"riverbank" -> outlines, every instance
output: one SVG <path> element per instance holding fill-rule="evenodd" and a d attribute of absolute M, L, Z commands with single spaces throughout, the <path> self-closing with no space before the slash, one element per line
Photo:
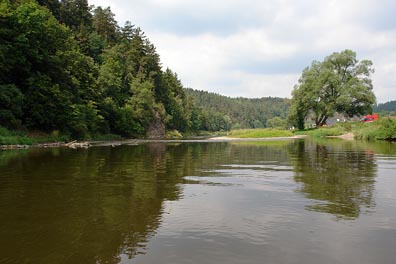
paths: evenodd
<path fill-rule="evenodd" d="M 299 135 L 307 135 L 311 137 L 318 138 L 340 138 L 349 140 L 354 139 L 372 141 L 376 140 L 395 141 L 396 139 L 396 120 L 389 118 L 383 118 L 379 120 L 374 122 L 361 123 L 363 122 L 354 122 L 338 123 L 332 126 L 326 127 L 303 130 L 299 131 L 295 131 L 294 134 Z"/>
<path fill-rule="evenodd" d="M 218 141 L 265 141 L 284 140 L 288 140 L 305 138 L 308 136 L 306 135 L 293 135 L 295 136 L 279 137 L 261 137 L 253 138 L 255 137 L 247 138 L 239 138 L 227 136 L 223 136 L 210 138 L 211 141 L 217 140 Z"/>
<path fill-rule="evenodd" d="M 293 137 L 294 135 L 292 131 L 283 129 L 261 128 L 258 128 L 254 129 L 241 129 L 231 130 L 226 136 L 230 138 L 272 138 L 289 137 Z"/>
<path fill-rule="evenodd" d="M 68 135 L 63 134 L 58 131 L 52 131 L 51 133 L 47 133 L 39 131 L 32 131 L 10 130 L 6 128 L 0 126 L 0 150 L 15 149 L 24 149 L 32 147 L 41 147 L 45 148 L 52 147 L 62 147 L 64 146 L 74 148 L 83 147 L 87 147 L 93 142 L 121 140 L 121 136 L 110 134 L 102 134 L 94 135 L 89 138 L 77 140 Z"/>
<path fill-rule="evenodd" d="M 118 140 L 96 141 L 85 141 L 79 142 L 75 141 L 67 143 L 62 142 L 27 145 L 1 145 L 0 148 L 2 150 L 24 149 L 33 148 L 41 148 L 64 147 L 68 147 L 73 149 L 82 148 L 88 148 L 94 146 L 104 146 L 115 147 L 123 145 L 137 145 L 147 143 L 180 143 L 203 142 L 237 142 L 260 141 L 273 141 L 290 140 L 299 139 L 307 137 L 306 135 L 294 135 L 296 136 L 282 137 L 276 137 L 254 138 L 239 138 L 224 136 L 209 137 L 205 138 L 177 139 L 128 139 Z"/>
<path fill-rule="evenodd" d="M 350 132 L 351 133 L 348 133 L 336 136 L 327 136 L 327 138 L 335 138 L 347 140 L 354 140 L 355 138 L 355 137 L 354 133 Z"/>
<path fill-rule="evenodd" d="M 13 144 L 15 145 L 0 145 L 0 150 L 4 150 L 23 149 L 27 149 L 32 147 L 43 148 L 65 147 L 74 148 L 87 148 L 91 146 L 92 146 L 92 142 L 85 141 L 81 142 L 74 141 L 66 143 L 62 142 L 45 143 L 41 143 L 29 145 Z"/>
<path fill-rule="evenodd" d="M 169 134 L 168 138 L 162 139 L 123 139 L 119 136 L 115 135 L 100 135 L 90 140 L 76 141 L 72 141 L 69 137 L 55 133 L 47 134 L 41 133 L 35 134 L 16 131 L 10 131 L 0 126 L 0 150 L 15 149 L 25 149 L 31 147 L 44 147 L 42 148 L 55 147 L 88 148 L 92 145 L 102 145 L 111 146 L 137 144 L 149 142 L 175 142 L 206 141 L 210 142 L 217 141 L 263 141 L 284 140 L 297 139 L 306 137 L 321 138 L 339 138 L 347 140 L 351 140 L 355 139 L 371 141 L 376 140 L 383 140 L 392 141 L 396 140 L 396 119 L 384 118 L 378 121 L 370 123 L 339 123 L 333 126 L 316 129 L 312 129 L 297 131 L 270 129 L 247 129 L 233 130 L 229 132 L 223 132 L 216 135 L 210 134 L 206 134 L 197 138 L 190 135 L 186 136 L 179 133 L 176 137 L 170 136 L 174 134 Z"/>

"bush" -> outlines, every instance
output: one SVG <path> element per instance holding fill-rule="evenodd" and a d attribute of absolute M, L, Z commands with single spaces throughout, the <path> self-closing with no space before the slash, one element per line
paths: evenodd
<path fill-rule="evenodd" d="M 183 138 L 183 135 L 177 130 L 170 130 L 172 131 L 168 131 L 166 134 L 166 138 L 169 139 L 178 139 Z"/>
<path fill-rule="evenodd" d="M 393 119 L 387 118 L 383 118 L 385 119 L 381 119 L 378 123 L 378 132 L 377 139 L 392 140 L 396 139 L 396 121 Z"/>
<path fill-rule="evenodd" d="M 11 131 L 6 128 L 0 126 L 0 145 L 32 145 L 32 143 L 33 143 L 31 139 L 27 137 L 25 133 L 21 131 Z"/>
<path fill-rule="evenodd" d="M 396 140 L 396 120 L 387 118 L 384 118 L 380 120 L 375 122 L 357 125 L 354 131 L 355 136 L 357 139 L 370 140 Z"/>

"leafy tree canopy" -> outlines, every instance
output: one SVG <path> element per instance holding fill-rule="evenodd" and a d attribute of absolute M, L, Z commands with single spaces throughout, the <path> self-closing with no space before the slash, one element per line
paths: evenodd
<path fill-rule="evenodd" d="M 45 132 L 59 131 L 74 138 L 88 138 L 92 135 L 107 133 L 113 133 L 131 137 L 145 136 L 148 128 L 156 116 L 165 128 L 186 131 L 202 129 L 202 115 L 185 93 L 183 87 L 176 74 L 169 70 L 163 71 L 156 49 L 141 29 L 128 22 L 122 27 L 118 26 L 115 16 L 109 7 L 90 7 L 87 0 L 25 0 L 21 1 L 1 0 L 0 5 L 0 125 L 11 129 L 38 130 Z"/>
<path fill-rule="evenodd" d="M 268 127 L 268 120 L 275 117 L 286 118 L 289 105 L 289 99 L 284 98 L 270 97 L 257 98 L 253 99 L 239 97 L 237 98 L 233 98 L 209 92 L 190 89 L 185 90 L 187 94 L 192 97 L 197 105 L 202 108 L 203 119 L 204 127 L 209 130 L 227 130 L 226 128 L 230 126 L 235 129 L 242 128 L 259 128 Z"/>
<path fill-rule="evenodd" d="M 356 57 L 356 53 L 350 50 L 345 50 L 340 52 L 336 52 L 325 58 L 323 62 L 316 61 L 312 62 L 311 66 L 304 69 L 300 78 L 292 93 L 292 97 L 291 106 L 289 112 L 289 120 L 302 130 L 304 127 L 304 120 L 311 114 L 317 126 L 324 125 L 329 117 L 333 116 L 336 112 L 345 114 L 347 116 L 361 115 L 371 111 L 372 107 L 376 100 L 371 79 L 371 75 L 374 71 L 370 60 L 357 61 Z"/>

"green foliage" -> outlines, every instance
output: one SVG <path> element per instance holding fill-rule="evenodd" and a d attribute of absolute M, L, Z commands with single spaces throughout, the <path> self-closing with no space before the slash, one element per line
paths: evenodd
<path fill-rule="evenodd" d="M 303 129 L 304 120 L 311 114 L 317 126 L 324 125 L 329 117 L 333 116 L 336 112 L 343 113 L 348 116 L 359 115 L 370 112 L 372 106 L 375 102 L 375 96 L 372 90 L 372 82 L 370 78 L 374 71 L 371 67 L 373 62 L 367 60 L 357 61 L 355 52 L 349 50 L 345 50 L 341 52 L 336 52 L 329 56 L 322 62 L 315 61 L 308 67 L 304 70 L 299 80 L 299 84 L 294 87 L 289 115 L 289 120 L 300 129 Z"/>
<path fill-rule="evenodd" d="M 263 128 L 267 126 L 267 121 L 273 117 L 285 118 L 289 109 L 288 99 L 268 97 L 268 98 L 253 99 L 241 98 L 232 98 L 204 91 L 199 91 L 191 89 L 186 89 L 186 93 L 193 98 L 197 105 L 202 109 L 203 117 L 203 127 L 208 130 L 214 131 L 219 130 L 228 130 L 232 127 L 237 128 Z"/>
<path fill-rule="evenodd" d="M 378 113 L 382 116 L 395 116 L 396 110 L 396 101 L 388 101 L 390 102 L 376 104 L 373 108 L 373 112 Z"/>
<path fill-rule="evenodd" d="M 202 127 L 204 130 L 213 131 L 229 131 L 232 127 L 232 121 L 230 117 L 219 112 L 215 112 L 207 111 L 203 110 L 202 117 Z"/>
<path fill-rule="evenodd" d="M 166 138 L 169 139 L 178 139 L 183 138 L 183 136 L 179 131 L 175 130 L 170 130 L 172 131 L 168 131 L 166 135 Z"/>
<path fill-rule="evenodd" d="M 322 127 L 317 129 L 313 129 L 300 132 L 295 134 L 304 134 L 317 138 L 325 137 L 330 136 L 339 136 L 349 132 L 340 126 L 333 126 L 331 127 Z"/>
<path fill-rule="evenodd" d="M 30 145 L 42 143 L 63 142 L 70 141 L 70 137 L 64 134 L 61 134 L 58 130 L 53 131 L 49 134 L 38 133 L 37 135 L 27 135 L 26 132 L 19 130 L 8 130 L 7 128 L 0 126 L 0 145 Z"/>
<path fill-rule="evenodd" d="M 120 134 L 128 136 L 135 136 L 144 135 L 146 127 L 152 119 L 154 107 L 154 100 L 152 91 L 153 87 L 152 83 L 148 81 L 144 81 L 136 79 L 131 82 L 131 91 L 132 95 L 122 108 L 120 108 L 120 117 L 117 121 L 117 125 L 116 129 Z"/>
<path fill-rule="evenodd" d="M 392 140 L 396 139 L 396 120 L 394 119 L 385 118 L 379 121 L 379 126 L 381 127 L 379 135 L 377 138 L 378 139 Z"/>
<path fill-rule="evenodd" d="M 10 128 L 17 128 L 21 126 L 22 110 L 23 95 L 20 91 L 16 86 L 12 84 L 6 85 L 0 85 L 0 124 L 4 125 Z"/>
<path fill-rule="evenodd" d="M 0 126 L 0 145 L 30 145 L 32 144 L 32 140 L 28 138 L 24 132 L 20 131 L 11 131 L 4 127 Z"/>
<path fill-rule="evenodd" d="M 266 123 L 266 127 L 271 128 L 282 129 L 286 129 L 287 127 L 287 122 L 286 120 L 279 117 L 273 117 L 275 118 L 268 119 Z"/>
<path fill-rule="evenodd" d="M 367 123 L 361 124 L 359 128 L 354 132 L 357 139 L 372 140 L 396 140 L 396 121 L 395 119 L 387 118 L 383 118 L 378 121 Z"/>
<path fill-rule="evenodd" d="M 176 73 L 173 73 L 169 68 L 162 74 L 162 89 L 160 93 L 160 98 L 164 105 L 167 115 L 167 120 L 166 124 L 168 129 L 174 129 L 178 128 L 182 131 L 185 131 L 193 125 L 190 121 L 192 113 L 192 109 L 189 109 L 191 104 L 184 92 L 181 82 L 178 78 Z M 195 123 L 196 128 L 199 128 L 199 123 Z M 194 116 L 195 119 L 199 118 L 198 116 Z M 196 119 L 195 122 L 200 122 Z"/>
<path fill-rule="evenodd" d="M 94 101 L 90 101 L 85 104 L 77 104 L 71 105 L 72 110 L 70 119 L 71 119 L 69 128 L 71 135 L 75 138 L 83 139 L 85 138 L 89 138 L 90 133 L 97 133 L 101 132 L 101 126 L 103 121 L 103 117 L 97 113 L 99 112 L 96 105 Z"/>
<path fill-rule="evenodd" d="M 392 112 L 396 111 L 396 101 L 388 101 L 390 102 L 376 104 L 373 108 L 373 112 L 378 112 L 385 111 L 389 112 L 394 111 Z"/>
<path fill-rule="evenodd" d="M 33 143 L 34 142 L 30 139 L 26 137 L 13 136 L 3 137 L 5 136 L 0 136 L 0 145 L 32 145 Z"/>
<path fill-rule="evenodd" d="M 93 21 L 91 21 L 93 24 L 96 31 L 107 43 L 112 44 L 116 43 L 118 42 L 120 33 L 119 32 L 119 27 L 114 17 L 116 16 L 114 14 L 109 7 L 103 9 L 102 7 L 98 7 L 92 12 L 94 12 Z"/>
<path fill-rule="evenodd" d="M 59 15 L 59 20 L 73 30 L 76 31 L 82 26 L 91 27 L 92 25 L 92 16 L 90 8 L 87 0 L 60 0 Z"/>
<path fill-rule="evenodd" d="M 240 130 L 232 130 L 229 134 L 230 137 L 243 138 L 260 138 L 279 137 L 289 137 L 294 135 L 291 131 L 275 129 L 242 129 Z"/>
<path fill-rule="evenodd" d="M 203 114 L 186 94 L 182 85 L 176 74 L 168 70 L 162 71 L 159 57 L 154 46 L 140 29 L 127 22 L 123 28 L 119 27 L 110 8 L 95 7 L 92 11 L 87 0 L 65 0 L 61 1 L 45 0 L 37 2 L 33 0 L 15 1 L 4 0 L 0 4 L 0 121 L 3 126 L 12 129 L 40 130 L 45 132 L 54 131 L 69 135 L 74 138 L 90 138 L 94 135 L 103 134 L 117 134 L 130 137 L 144 136 L 154 114 L 158 114 L 161 122 L 165 123 L 167 128 L 183 131 L 199 130 L 203 128 Z M 222 129 L 229 129 L 229 120 L 222 116 Z"/>
<path fill-rule="evenodd" d="M 368 141 L 377 140 L 389 140 L 391 141 L 396 140 L 396 119 L 388 118 L 381 118 L 380 120 L 373 122 L 368 123 L 356 122 L 337 123 L 337 124 L 333 126 L 310 129 L 295 131 L 294 134 L 299 135 L 308 135 L 312 137 L 318 138 L 330 136 L 338 136 L 349 133 L 353 133 L 355 139 L 368 140 Z"/>

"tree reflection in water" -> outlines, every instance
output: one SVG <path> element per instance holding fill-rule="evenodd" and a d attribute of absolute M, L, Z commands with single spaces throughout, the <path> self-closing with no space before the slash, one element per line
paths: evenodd
<path fill-rule="evenodd" d="M 290 176 L 300 185 L 298 190 L 313 202 L 307 209 L 336 215 L 338 219 L 356 219 L 362 210 L 374 206 L 373 191 L 377 166 L 372 153 L 364 146 L 348 148 L 345 144 L 316 143 L 307 140 L 301 141 L 216 143 L 154 143 L 135 146 L 96 147 L 85 150 L 55 149 L 33 149 L 21 152 L 0 152 L 0 210 L 7 213 L 0 214 L 0 263 L 117 263 L 145 252 L 148 241 L 155 235 L 163 220 L 165 202 L 180 199 L 183 193 L 183 184 L 193 182 L 184 176 L 235 177 L 239 180 L 246 180 L 242 177 L 238 178 L 241 173 L 258 184 L 276 184 L 276 175 L 283 175 L 285 182 L 290 183 L 290 192 L 294 193 L 294 183 Z M 394 149 L 384 145 L 386 151 Z"/>
<path fill-rule="evenodd" d="M 7 260 L 14 263 L 108 263 L 120 263 L 120 255 L 132 258 L 137 254 L 144 252 L 146 243 L 159 227 L 161 220 L 164 201 L 179 199 L 181 194 L 180 183 L 186 182 L 182 177 L 191 174 L 195 167 L 205 163 L 211 164 L 216 162 L 202 154 L 209 152 L 214 153 L 219 149 L 224 150 L 222 144 L 166 144 L 156 143 L 135 146 L 103 147 L 96 147 L 85 150 L 55 149 L 32 149 L 18 155 L 13 152 L 1 158 L 0 169 L 2 184 L 0 188 L 0 209 L 8 214 L 0 215 L 0 245 L 1 249 L 0 262 Z"/>
<path fill-rule="evenodd" d="M 290 145 L 295 174 L 294 178 L 297 183 L 302 183 L 298 191 L 305 193 L 307 198 L 316 200 L 313 205 L 305 207 L 310 210 L 329 213 L 334 215 L 339 219 L 354 219 L 360 216 L 362 208 L 368 209 L 374 206 L 373 195 L 374 185 L 376 173 L 376 165 L 373 152 L 353 149 L 349 150 L 345 148 L 345 142 L 335 142 L 332 145 L 329 141 L 323 144 L 307 140 L 305 141 L 298 141 L 294 144 Z"/>

